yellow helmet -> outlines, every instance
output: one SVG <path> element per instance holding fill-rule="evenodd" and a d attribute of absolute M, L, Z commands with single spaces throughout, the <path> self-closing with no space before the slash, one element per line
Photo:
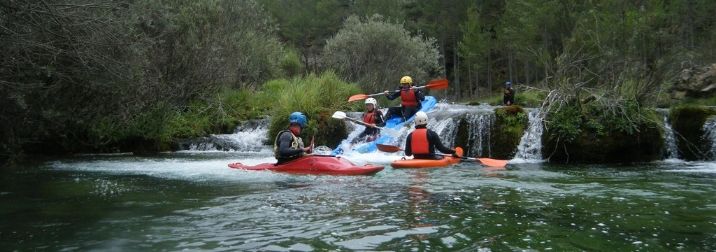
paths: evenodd
<path fill-rule="evenodd" d="M 400 83 L 404 85 L 405 84 L 407 84 L 412 85 L 413 81 L 411 77 L 409 76 L 404 76 L 400 79 Z"/>

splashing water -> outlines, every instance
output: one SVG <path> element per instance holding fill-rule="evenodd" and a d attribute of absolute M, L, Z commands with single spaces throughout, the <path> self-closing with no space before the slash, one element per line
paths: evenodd
<path fill-rule="evenodd" d="M 677 142 L 674 131 L 668 119 L 668 110 L 664 109 L 660 109 L 656 110 L 663 115 L 664 135 L 665 151 L 665 158 L 668 160 L 675 160 L 679 159 L 678 152 Z"/>
<path fill-rule="evenodd" d="M 542 142 L 543 126 L 542 124 L 543 120 L 541 111 L 538 109 L 531 109 L 528 114 L 529 125 L 527 130 L 521 138 L 515 158 L 517 162 L 521 161 L 529 163 L 534 162 L 542 162 L 542 152 L 541 154 Z"/>
<path fill-rule="evenodd" d="M 267 118 L 266 119 L 252 120 L 245 122 L 238 126 L 232 134 L 212 134 L 211 136 L 197 139 L 190 140 L 184 144 L 182 149 L 189 151 L 228 151 L 251 152 L 262 152 L 271 149 L 263 144 L 267 141 L 268 128 L 270 120 Z"/>
<path fill-rule="evenodd" d="M 706 121 L 703 127 L 703 131 L 705 132 L 704 138 L 708 141 L 710 145 L 710 149 L 708 151 L 708 155 L 711 160 L 716 160 L 716 117 Z"/>

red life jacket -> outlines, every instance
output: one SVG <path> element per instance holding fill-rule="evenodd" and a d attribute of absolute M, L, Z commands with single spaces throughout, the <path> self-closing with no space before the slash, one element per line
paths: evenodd
<path fill-rule="evenodd" d="M 411 88 L 407 90 L 401 90 L 400 93 L 401 99 L 401 103 L 403 107 L 417 107 L 418 105 L 418 101 L 414 89 Z"/>
<path fill-rule="evenodd" d="M 365 112 L 363 115 L 363 122 L 367 123 L 368 124 L 375 124 L 375 113 L 376 113 L 375 109 L 371 112 Z"/>
<path fill-rule="evenodd" d="M 411 149 L 413 154 L 421 154 L 425 155 L 426 154 L 430 154 L 428 137 L 427 132 L 428 132 L 426 128 L 419 128 L 421 129 L 416 129 L 412 132 L 411 141 Z"/>

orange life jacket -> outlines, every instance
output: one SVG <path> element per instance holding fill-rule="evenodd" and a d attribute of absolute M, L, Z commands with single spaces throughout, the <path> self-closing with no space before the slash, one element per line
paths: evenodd
<path fill-rule="evenodd" d="M 416 94 L 414 89 L 411 88 L 407 90 L 402 90 L 400 91 L 401 101 L 402 106 L 407 107 L 416 107 L 418 106 L 418 102 Z"/>
<path fill-rule="evenodd" d="M 413 155 L 418 154 L 430 154 L 428 138 L 427 132 L 428 134 L 428 132 L 426 128 L 419 128 L 421 129 L 416 129 L 412 132 L 411 141 L 411 148 Z"/>
<path fill-rule="evenodd" d="M 375 124 L 375 113 L 376 113 L 375 109 L 371 112 L 365 112 L 363 115 L 363 122 L 367 123 L 368 124 Z"/>

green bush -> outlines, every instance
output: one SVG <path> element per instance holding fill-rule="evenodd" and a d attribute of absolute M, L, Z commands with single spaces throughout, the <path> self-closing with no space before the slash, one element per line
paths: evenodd
<path fill-rule="evenodd" d="M 287 127 L 289 114 L 295 111 L 300 111 L 307 115 L 309 123 L 302 135 L 307 145 L 311 138 L 315 135 L 316 145 L 336 146 L 347 134 L 343 122 L 332 118 L 332 114 L 338 110 L 350 110 L 353 106 L 347 102 L 347 97 L 360 92 L 356 85 L 347 83 L 339 78 L 335 73 L 328 71 L 319 76 L 312 74 L 305 77 L 297 77 L 289 80 L 283 79 L 270 81 L 264 85 L 264 92 L 273 96 L 268 100 L 272 107 L 270 111 L 272 118 L 268 138 L 272 142 L 277 133 Z"/>
<path fill-rule="evenodd" d="M 412 76 L 417 84 L 425 82 L 431 78 L 443 74 L 439 61 L 441 56 L 434 38 L 425 38 L 419 34 L 413 36 L 401 23 L 393 23 L 386 21 L 379 15 L 375 15 L 362 20 L 355 16 L 348 17 L 345 22 L 343 28 L 333 37 L 327 41 L 323 51 L 322 63 L 325 68 L 334 70 L 347 80 L 358 83 L 366 90 L 382 90 L 394 88 L 398 85 L 400 77 L 407 75 Z"/>

